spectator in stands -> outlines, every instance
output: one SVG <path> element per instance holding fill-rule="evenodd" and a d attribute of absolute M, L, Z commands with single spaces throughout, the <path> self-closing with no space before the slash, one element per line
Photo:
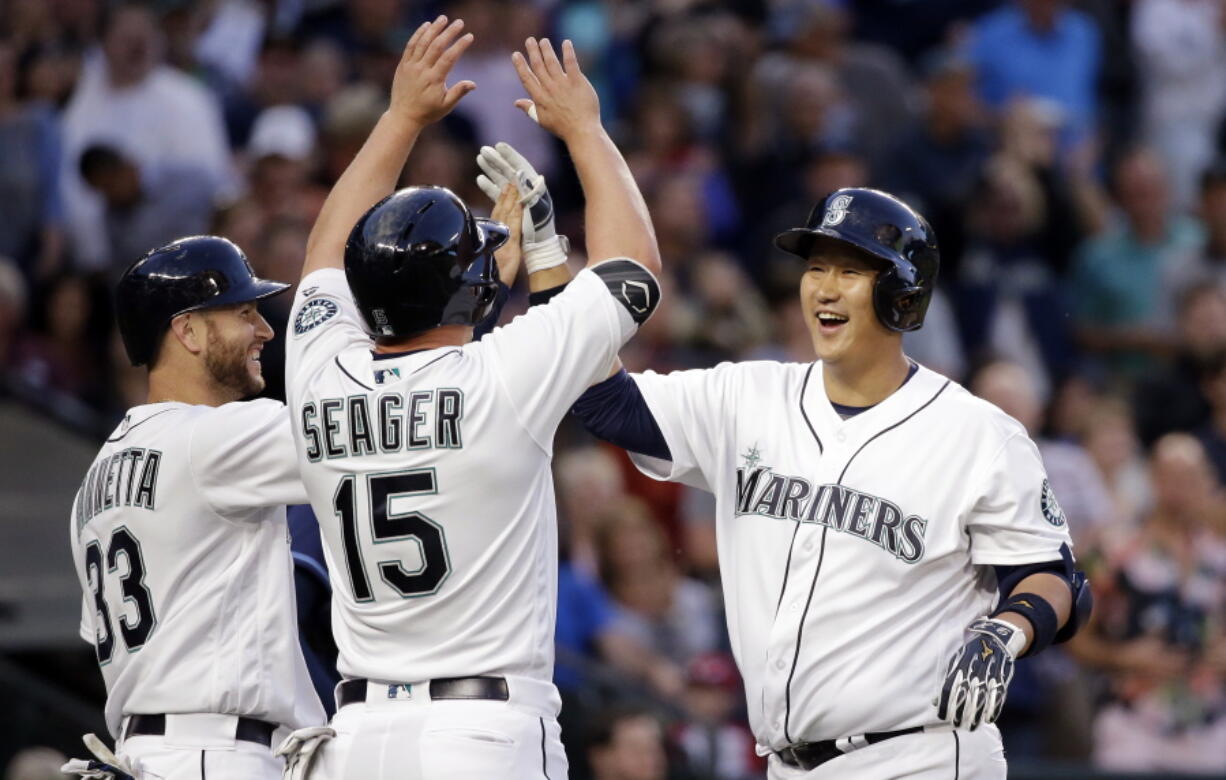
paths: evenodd
<path fill-rule="evenodd" d="M 913 116 L 910 77 L 897 54 L 883 46 L 854 40 L 851 35 L 852 18 L 845 4 L 836 0 L 816 0 L 812 2 L 781 4 L 770 21 L 772 30 L 786 47 L 782 52 L 765 55 L 758 64 L 755 82 L 769 94 L 786 96 L 788 84 L 807 66 L 817 64 L 829 69 L 854 114 L 854 134 L 871 166 L 876 168 L 896 143 L 899 133 L 907 128 Z"/>
<path fill-rule="evenodd" d="M 663 727 L 658 718 L 645 709 L 629 706 L 615 706 L 597 717 L 590 727 L 587 758 L 592 770 L 592 780 L 664 780 L 668 777 L 669 761 L 665 750 Z"/>
<path fill-rule="evenodd" d="M 1205 169 L 1200 178 L 1199 203 L 1199 216 L 1206 230 L 1207 236 L 1204 253 L 1209 272 L 1215 277 L 1220 285 L 1226 288 L 1226 152 L 1212 164 Z M 1226 111 L 1222 120 L 1226 123 Z"/>
<path fill-rule="evenodd" d="M 1096 85 L 1102 58 L 1100 34 L 1091 18 L 1065 0 L 1013 0 L 977 20 L 972 27 L 967 53 L 977 70 L 980 93 L 990 107 L 999 110 L 1016 97 L 1031 96 L 1047 98 L 1055 102 L 1063 113 L 1062 146 L 1067 149 L 1082 141 L 1096 130 Z"/>
<path fill-rule="evenodd" d="M 465 19 L 465 31 L 474 35 L 473 43 L 453 69 L 452 78 L 457 81 L 467 79 L 477 83 L 484 94 L 494 96 L 523 95 L 523 89 L 513 68 L 506 67 L 513 46 L 518 46 L 528 36 L 540 36 L 546 28 L 542 11 L 535 3 L 491 2 L 484 0 L 453 0 L 448 4 L 450 17 Z M 531 121 L 527 121 L 510 100 L 497 98 L 460 102 L 454 113 L 472 122 L 478 145 L 493 145 L 500 141 L 507 142 L 533 163 L 537 171 L 548 176 L 556 170 L 557 158 L 554 145 L 548 133 Z"/>
<path fill-rule="evenodd" d="M 111 272 L 116 276 L 151 249 L 168 243 L 177 238 L 206 233 L 212 218 L 215 188 L 206 171 L 189 163 L 169 163 L 141 170 L 136 163 L 112 147 L 96 144 L 87 147 L 80 157 L 79 167 L 82 180 L 101 197 L 104 207 L 104 232 L 95 240 L 108 245 L 108 255 L 112 261 Z"/>
<path fill-rule="evenodd" d="M 666 543 L 667 538 L 644 502 L 634 498 L 626 498 L 605 509 L 597 527 L 596 545 L 601 579 L 620 607 L 618 621 L 641 644 L 683 666 L 698 655 L 721 647 L 723 627 L 715 594 L 704 584 L 682 576 Z"/>
<path fill-rule="evenodd" d="M 1196 431 L 1196 435 L 1205 451 L 1207 457 L 1214 470 L 1219 485 L 1226 485 L 1226 347 L 1205 363 L 1200 379 L 1200 388 L 1208 404 L 1210 411 L 1207 421 Z"/>
<path fill-rule="evenodd" d="M 312 180 L 312 174 L 315 168 L 316 132 L 314 124 L 305 110 L 297 106 L 281 105 L 265 109 L 256 120 L 247 146 L 247 155 L 251 162 L 249 200 L 243 207 L 257 209 L 265 221 L 277 218 L 287 218 L 312 224 L 320 209 L 327 192 Z"/>
<path fill-rule="evenodd" d="M 1113 170 L 1113 193 L 1123 218 L 1104 233 L 1087 241 L 1079 250 L 1072 273 L 1072 291 L 1076 298 L 1076 317 L 1080 340 L 1085 348 L 1103 355 L 1114 370 L 1134 377 L 1153 365 L 1153 357 L 1169 353 L 1174 339 L 1176 293 L 1198 278 L 1205 265 L 1200 255 L 1204 233 L 1193 219 L 1171 211 L 1168 182 L 1162 162 L 1152 151 L 1137 148 L 1124 156 Z"/>
<path fill-rule="evenodd" d="M 985 111 L 974 91 L 975 70 L 966 55 L 949 49 L 941 49 L 928 55 L 921 64 L 923 81 L 921 118 L 902 135 L 880 174 L 884 187 L 915 207 L 927 216 L 938 237 L 943 257 L 950 259 L 946 273 L 954 270 L 963 252 L 963 215 L 990 152 L 992 140 L 987 129 Z"/>
<path fill-rule="evenodd" d="M 1069 362 L 1072 349 L 1065 318 L 1057 314 L 1067 310 L 1055 267 L 1043 250 L 1041 237 L 1047 217 L 1047 203 L 1038 179 L 1028 167 L 1013 157 L 998 154 L 985 165 L 981 180 L 969 204 L 967 216 L 967 249 L 957 276 L 951 281 L 967 351 L 973 360 L 996 355 L 1021 365 L 1036 379 L 1041 396 L 1049 394 L 1053 375 L 1058 375 Z"/>
<path fill-rule="evenodd" d="M 1081 428 L 1081 441 L 1098 468 L 1112 500 L 1112 525 L 1100 532 L 1099 543 L 1109 551 L 1122 537 L 1134 530 L 1151 501 L 1151 487 L 1130 407 L 1121 399 L 1098 395 L 1083 413 Z"/>
<path fill-rule="evenodd" d="M 1112 502 L 1099 470 L 1087 451 L 1075 442 L 1054 440 L 1043 436 L 1043 407 L 1032 376 L 1019 365 L 1005 361 L 995 361 L 985 365 L 976 372 L 969 385 L 974 394 L 994 404 L 1022 424 L 1038 447 L 1053 490 L 1065 515 L 1078 552 L 1093 549 L 1097 536 L 1114 522 Z"/>
<path fill-rule="evenodd" d="M 108 256 L 109 243 L 97 239 L 105 233 L 102 202 L 87 189 L 79 173 L 80 154 L 91 145 L 102 143 L 120 151 L 142 170 L 161 170 L 182 165 L 197 168 L 211 192 L 227 192 L 233 187 L 232 163 L 217 98 L 187 75 L 160 63 L 161 37 L 154 12 L 146 5 L 125 1 L 109 10 L 103 38 L 102 57 L 92 56 L 85 63 L 75 91 L 63 117 L 64 157 L 62 183 L 73 251 L 79 263 L 88 268 L 99 268 L 131 261 Z"/>
<path fill-rule="evenodd" d="M 1142 442 L 1147 446 L 1166 433 L 1177 431 L 1189 432 L 1205 424 L 1210 417 L 1210 409 L 1202 384 L 1207 368 L 1226 348 L 1226 288 L 1209 280 L 1202 283 L 1195 283 L 1180 293 L 1177 305 L 1177 339 L 1174 356 L 1170 363 L 1139 378 L 1136 385 L 1133 406 L 1137 421 L 1137 430 Z"/>
<path fill-rule="evenodd" d="M 1131 37 L 1137 55 L 1142 89 L 1142 112 L 1145 140 L 1162 156 L 1170 173 L 1173 202 L 1180 207 L 1190 207 L 1195 200 L 1198 175 L 1215 157 L 1215 133 L 1226 109 L 1226 6 L 1219 2 L 1200 2 L 1193 0 L 1137 0 L 1133 7 Z"/>
<path fill-rule="evenodd" d="M 1096 717 L 1094 759 L 1099 768 L 1118 771 L 1157 771 L 1226 772 L 1226 626 L 1226 540 L 1209 527 L 1216 483 L 1199 443 L 1188 434 L 1169 434 L 1156 442 L 1150 465 L 1156 500 L 1143 525 L 1126 535 L 1109 561 L 1105 576 L 1094 576 L 1097 606 L 1090 630 L 1082 632 L 1071 646 L 1083 662 L 1105 671 L 1110 681 L 1110 701 Z"/>
<path fill-rule="evenodd" d="M 63 259 L 62 207 L 58 182 L 60 159 L 59 123 L 50 105 L 40 101 L 24 101 L 19 98 L 19 72 L 16 48 L 0 38 L 0 203 L 4 203 L 4 217 L 0 222 L 0 254 L 16 261 L 29 280 L 43 280 L 60 267 Z"/>
<path fill-rule="evenodd" d="M 101 337 L 110 330 L 100 324 L 106 321 L 106 312 L 100 313 L 96 304 L 99 294 L 84 274 L 62 271 L 48 283 L 43 298 L 34 313 L 33 329 L 15 347 L 12 359 L 13 370 L 27 386 L 45 394 L 52 403 L 58 403 L 57 394 L 69 399 L 83 399 L 100 409 L 105 401 L 104 361 L 99 359 Z"/>
<path fill-rule="evenodd" d="M 739 708 L 742 703 L 741 683 L 733 659 L 723 653 L 707 653 L 694 658 L 687 669 L 687 685 L 684 697 L 687 720 L 677 725 L 671 732 L 671 739 L 685 754 L 688 768 L 696 774 L 710 780 L 747 780 L 751 778 L 761 778 L 766 769 L 766 759 L 755 753 L 755 739 L 740 717 Z"/>

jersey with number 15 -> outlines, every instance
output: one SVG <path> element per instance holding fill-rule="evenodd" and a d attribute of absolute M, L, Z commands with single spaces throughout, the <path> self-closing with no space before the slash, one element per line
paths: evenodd
<path fill-rule="evenodd" d="M 392 682 L 478 675 L 512 675 L 551 680 L 557 580 L 557 535 L 551 467 L 552 442 L 557 426 L 582 390 L 605 376 L 619 349 L 655 305 L 658 287 L 649 272 L 630 260 L 609 260 L 580 272 L 562 293 L 474 343 L 398 354 L 374 354 L 342 270 L 324 269 L 306 276 L 296 297 L 287 360 L 287 381 L 302 474 L 317 517 L 334 586 L 333 625 L 342 675 Z"/>

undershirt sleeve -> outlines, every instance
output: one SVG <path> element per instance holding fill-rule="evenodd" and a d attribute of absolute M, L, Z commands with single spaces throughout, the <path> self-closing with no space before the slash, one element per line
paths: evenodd
<path fill-rule="evenodd" d="M 661 429 L 634 380 L 623 368 L 617 374 L 589 388 L 572 407 L 572 412 L 581 420 L 588 431 L 595 436 L 629 451 L 664 460 L 671 460 L 671 454 Z"/>

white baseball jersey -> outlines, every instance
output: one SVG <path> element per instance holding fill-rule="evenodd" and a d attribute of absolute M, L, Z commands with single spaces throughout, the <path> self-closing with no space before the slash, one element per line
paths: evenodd
<path fill-rule="evenodd" d="M 107 690 L 106 721 L 116 738 L 122 718 L 127 714 L 216 713 L 241 715 L 295 728 L 322 723 L 325 715 L 311 684 L 298 642 L 293 575 L 284 505 L 305 502 L 286 408 L 277 401 L 261 400 L 212 407 L 171 402 L 134 406 L 103 445 L 74 500 L 71 523 L 72 553 L 83 591 L 81 637 L 94 644 Z"/>
<path fill-rule="evenodd" d="M 557 584 L 557 536 L 551 460 L 554 430 L 578 396 L 590 385 L 604 378 L 620 347 L 637 328 L 625 290 L 599 275 L 619 266 L 639 274 L 637 296 L 658 289 L 645 268 L 617 259 L 580 272 L 560 295 L 471 344 L 391 355 L 374 355 L 342 270 L 320 270 L 303 279 L 293 307 L 293 330 L 287 352 L 287 382 L 301 469 L 320 527 L 333 586 L 333 628 L 339 651 L 339 669 L 345 676 L 392 682 L 493 674 L 551 680 Z"/>
<path fill-rule="evenodd" d="M 1058 560 L 1069 539 L 1065 522 L 1047 484 L 1039 452 L 1016 421 L 947 379 L 921 367 L 901 388 L 878 405 L 845 420 L 836 413 L 823 390 L 822 365 L 753 362 L 661 375 L 649 372 L 634 377 L 670 448 L 672 463 L 638 455 L 632 457 L 644 473 L 714 492 L 717 503 L 717 542 L 732 648 L 745 681 L 750 722 L 761 752 L 801 743 L 938 723 L 934 703 L 949 656 L 962 645 L 965 625 L 994 607 L 997 580 L 990 566 Z"/>

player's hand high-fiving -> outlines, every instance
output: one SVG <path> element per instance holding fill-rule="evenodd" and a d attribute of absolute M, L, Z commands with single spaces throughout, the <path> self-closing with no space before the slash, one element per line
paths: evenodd
<path fill-rule="evenodd" d="M 448 24 L 446 16 L 439 16 L 434 21 L 421 24 L 408 41 L 393 78 L 389 111 L 422 127 L 440 119 L 452 110 L 459 100 L 477 87 L 474 82 L 465 80 L 448 87 L 445 83 L 451 68 L 473 41 L 472 33 L 460 35 L 465 23 L 459 18 Z"/>
<path fill-rule="evenodd" d="M 599 99 L 592 85 L 581 71 L 573 45 L 569 40 L 563 41 L 560 61 L 549 39 L 527 38 L 523 52 L 512 53 L 512 60 L 521 80 L 531 99 L 518 99 L 515 105 L 526 112 L 548 130 L 566 141 L 575 135 L 600 129 Z"/>

